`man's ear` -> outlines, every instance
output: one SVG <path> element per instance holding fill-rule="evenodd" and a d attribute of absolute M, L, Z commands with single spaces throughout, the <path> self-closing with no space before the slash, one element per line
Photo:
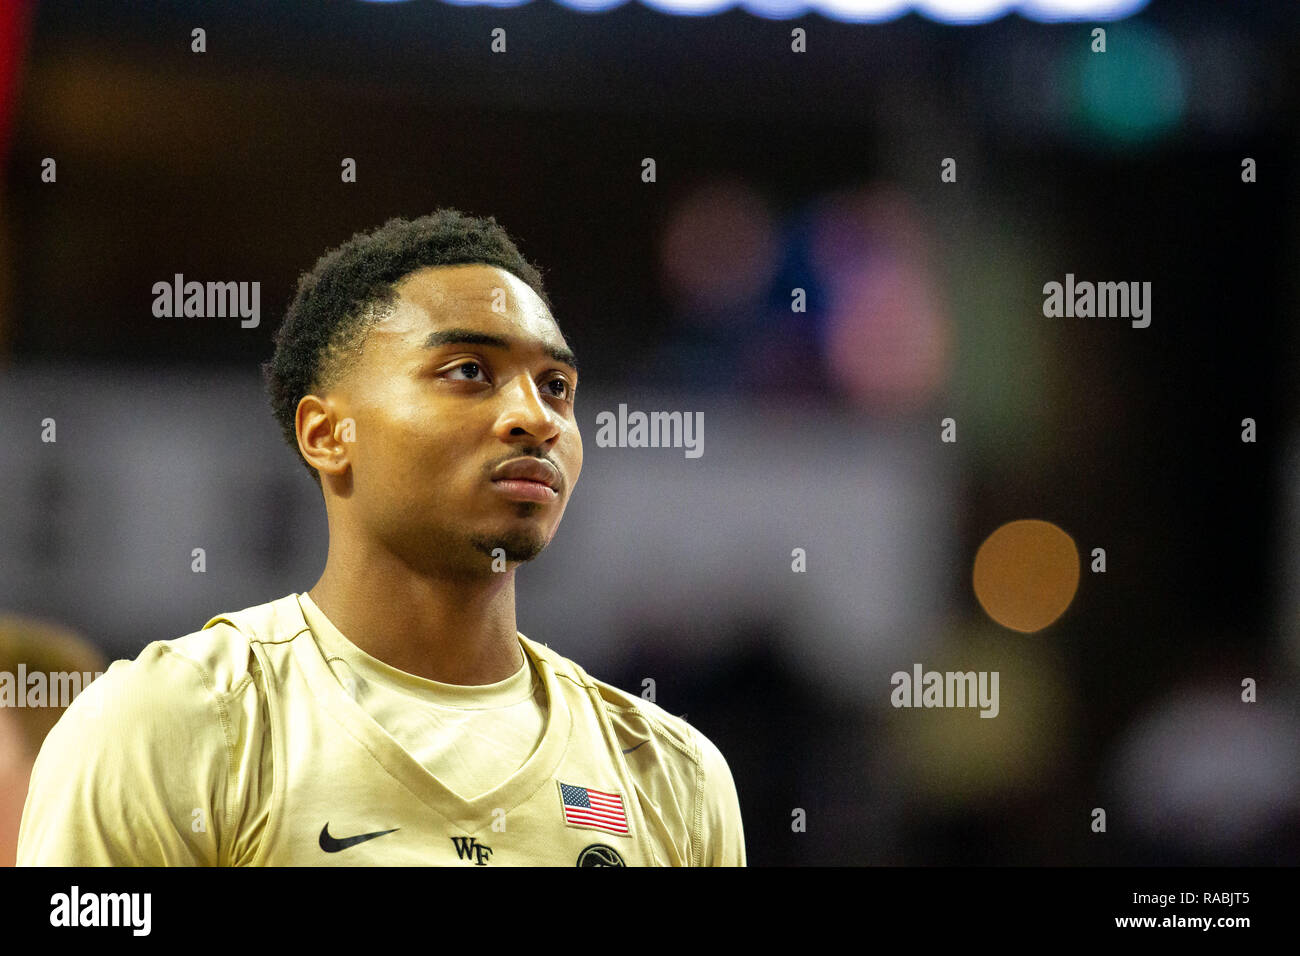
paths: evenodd
<path fill-rule="evenodd" d="M 350 444 L 355 441 L 355 422 L 350 418 L 341 418 L 332 402 L 315 394 L 306 394 L 298 403 L 295 422 L 299 448 L 304 458 L 322 477 L 343 475 L 350 466 Z"/>

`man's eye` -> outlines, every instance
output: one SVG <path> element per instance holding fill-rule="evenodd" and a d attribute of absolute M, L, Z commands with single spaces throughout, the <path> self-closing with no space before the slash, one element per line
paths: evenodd
<path fill-rule="evenodd" d="M 483 371 L 480 365 L 475 362 L 465 362 L 449 370 L 446 374 L 450 374 L 458 372 L 464 372 L 467 377 L 460 380 L 479 381 L 483 381 Z"/>
<path fill-rule="evenodd" d="M 573 397 L 573 390 L 568 381 L 562 378 L 556 378 L 547 383 L 546 387 L 551 389 L 554 396 L 562 399 L 571 400 Z M 560 390 L 556 391 L 554 386 L 561 386 Z"/>

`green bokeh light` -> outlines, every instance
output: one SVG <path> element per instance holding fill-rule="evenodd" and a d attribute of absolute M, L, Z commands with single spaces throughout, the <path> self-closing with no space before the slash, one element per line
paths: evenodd
<path fill-rule="evenodd" d="M 1119 144 L 1135 144 L 1153 140 L 1175 129 L 1181 124 L 1186 108 L 1186 86 L 1183 67 L 1173 44 L 1154 29 L 1135 23 L 1107 27 L 1106 53 L 1093 53 L 1091 36 L 1086 37 L 1084 51 L 1075 62 L 1074 113 L 1086 133 L 1098 134 Z"/>

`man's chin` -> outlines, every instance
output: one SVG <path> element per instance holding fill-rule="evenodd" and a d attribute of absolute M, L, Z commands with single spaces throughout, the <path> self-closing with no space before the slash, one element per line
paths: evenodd
<path fill-rule="evenodd" d="M 494 560 L 503 558 L 508 562 L 514 563 L 530 561 L 539 555 L 549 543 L 546 538 L 538 534 L 520 531 L 491 535 L 479 535 L 470 540 L 476 550 Z"/>

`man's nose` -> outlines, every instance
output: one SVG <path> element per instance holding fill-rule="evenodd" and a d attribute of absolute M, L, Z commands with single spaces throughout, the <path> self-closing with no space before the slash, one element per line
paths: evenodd
<path fill-rule="evenodd" d="M 560 425 L 557 414 L 546 403 L 531 378 L 520 374 L 503 389 L 504 408 L 498 421 L 498 429 L 507 435 L 514 434 L 516 429 L 521 429 L 539 442 L 550 441 L 559 433 Z"/>

